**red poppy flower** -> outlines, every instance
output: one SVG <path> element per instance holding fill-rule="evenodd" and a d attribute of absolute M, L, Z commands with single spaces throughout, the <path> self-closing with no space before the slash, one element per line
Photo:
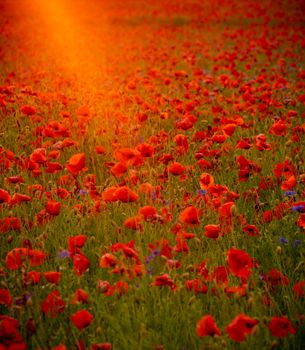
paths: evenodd
<path fill-rule="evenodd" d="M 177 147 L 176 151 L 180 154 L 182 155 L 186 153 L 188 151 L 189 145 L 188 140 L 186 136 L 182 134 L 176 134 L 174 138 L 174 142 L 176 143 Z"/>
<path fill-rule="evenodd" d="M 263 212 L 263 222 L 268 223 L 272 221 L 273 219 L 273 212 L 271 210 L 267 210 Z"/>
<path fill-rule="evenodd" d="M 225 290 L 226 293 L 229 298 L 232 294 L 238 296 L 242 297 L 246 296 L 247 285 L 243 285 L 239 286 L 235 286 L 227 287 Z"/>
<path fill-rule="evenodd" d="M 177 78 L 186 77 L 188 76 L 187 72 L 183 70 L 178 70 L 174 72 L 174 76 Z"/>
<path fill-rule="evenodd" d="M 96 146 L 95 148 L 95 152 L 100 155 L 107 153 L 106 152 L 104 147 L 102 146 Z"/>
<path fill-rule="evenodd" d="M 243 232 L 247 234 L 247 235 L 251 237 L 258 236 L 260 235 L 260 233 L 258 229 L 255 225 L 245 225 L 242 230 L 243 230 Z"/>
<path fill-rule="evenodd" d="M 52 350 L 66 350 L 67 349 L 65 345 L 61 344 L 57 346 L 52 348 Z"/>
<path fill-rule="evenodd" d="M 5 289 L 0 289 L 0 304 L 2 304 L 8 306 L 12 303 L 12 297 L 9 291 Z"/>
<path fill-rule="evenodd" d="M 78 311 L 71 316 L 71 318 L 70 318 L 75 327 L 79 329 L 80 331 L 87 327 L 92 323 L 93 319 L 93 315 L 89 312 L 87 310 L 83 309 L 83 310 Z"/>
<path fill-rule="evenodd" d="M 57 317 L 58 314 L 63 312 L 65 308 L 65 302 L 60 298 L 60 294 L 57 290 L 53 290 L 41 304 L 41 309 L 43 313 L 53 318 Z"/>
<path fill-rule="evenodd" d="M 115 291 L 115 287 L 113 286 L 107 281 L 98 280 L 97 288 L 98 286 L 98 288 L 104 295 L 109 296 L 113 295 Z"/>
<path fill-rule="evenodd" d="M 217 239 L 219 237 L 220 231 L 220 225 L 214 225 L 210 224 L 212 225 L 206 225 L 204 228 L 204 235 L 209 238 Z"/>
<path fill-rule="evenodd" d="M 0 332 L 1 342 L 0 349 L 3 350 L 9 349 L 16 350 L 26 350 L 26 344 L 24 343 L 22 338 L 18 330 L 19 324 L 19 322 L 15 319 L 9 316 L 4 315 L 0 315 Z"/>
<path fill-rule="evenodd" d="M 137 114 L 137 118 L 140 123 L 144 123 L 146 120 L 147 122 L 148 116 L 146 113 L 140 112 L 138 113 Z"/>
<path fill-rule="evenodd" d="M 189 252 L 189 248 L 182 235 L 183 234 L 178 234 L 176 237 L 176 242 L 177 242 L 175 246 L 173 247 L 173 251 L 177 253 L 181 253 L 183 252 L 187 254 Z"/>
<path fill-rule="evenodd" d="M 203 294 L 207 293 L 208 289 L 204 283 L 198 279 L 193 279 L 195 280 L 187 280 L 185 283 L 186 288 L 191 291 L 192 289 L 196 294 L 199 293 L 203 293 Z"/>
<path fill-rule="evenodd" d="M 136 147 L 136 150 L 140 152 L 141 156 L 145 158 L 152 157 L 154 153 L 154 147 L 151 145 L 147 143 L 142 143 Z"/>
<path fill-rule="evenodd" d="M 227 286 L 228 284 L 228 277 L 230 272 L 228 268 L 224 266 L 215 266 L 209 277 L 209 280 L 213 280 L 215 281 L 217 286 Z"/>
<path fill-rule="evenodd" d="M 298 219 L 297 221 L 297 225 L 300 227 L 304 228 L 305 230 L 305 214 L 301 214 Z"/>
<path fill-rule="evenodd" d="M 197 164 L 201 170 L 208 169 L 212 169 L 213 167 L 212 163 L 211 162 L 204 159 L 201 159 L 197 161 Z"/>
<path fill-rule="evenodd" d="M 66 165 L 67 170 L 73 175 L 78 175 L 85 167 L 85 155 L 84 153 L 80 153 L 78 154 L 74 154 L 68 161 Z"/>
<path fill-rule="evenodd" d="M 30 202 L 32 198 L 27 195 L 22 194 L 18 193 L 15 193 L 11 199 L 10 204 L 12 206 L 16 204 L 20 204 L 26 202 Z"/>
<path fill-rule="evenodd" d="M 195 116 L 188 114 L 187 114 L 183 116 L 183 118 L 176 123 L 176 128 L 179 130 L 188 130 L 192 128 L 193 128 L 194 124 L 196 123 L 197 119 Z"/>
<path fill-rule="evenodd" d="M 222 127 L 222 128 L 226 135 L 230 137 L 231 136 L 234 134 L 236 127 L 236 125 L 234 124 L 227 124 Z"/>
<path fill-rule="evenodd" d="M 169 164 L 169 162 L 174 160 L 174 157 L 170 154 L 166 154 L 168 153 L 164 154 L 163 153 L 162 157 L 161 157 L 157 160 L 161 163 L 165 164 L 165 165 Z"/>
<path fill-rule="evenodd" d="M 157 211 L 155 207 L 149 205 L 139 208 L 138 213 L 141 217 L 142 216 L 145 221 L 147 221 L 155 219 L 156 215 L 157 215 Z"/>
<path fill-rule="evenodd" d="M 254 329 L 254 327 L 260 322 L 247 316 L 243 314 L 239 314 L 226 328 L 226 331 L 231 339 L 236 340 L 234 341 L 240 342 L 244 341 L 247 334 L 249 334 L 253 333 Z"/>
<path fill-rule="evenodd" d="M 79 235 L 75 236 L 72 236 L 68 237 L 68 252 L 69 250 L 70 254 L 74 254 L 80 251 L 80 247 L 81 248 L 85 245 L 87 238 L 87 236 L 85 235 Z"/>
<path fill-rule="evenodd" d="M 0 204 L 5 203 L 6 203 L 10 202 L 11 198 L 10 193 L 3 189 L 0 189 Z"/>
<path fill-rule="evenodd" d="M 111 174 L 117 178 L 121 177 L 124 173 L 125 174 L 127 170 L 127 166 L 124 164 L 120 162 L 114 164 L 110 170 Z"/>
<path fill-rule="evenodd" d="M 232 211 L 234 207 L 234 202 L 230 202 L 232 201 L 225 203 L 221 206 L 218 209 L 219 216 L 220 220 L 226 219 L 230 219 L 232 216 Z"/>
<path fill-rule="evenodd" d="M 279 317 L 274 317 L 276 316 L 272 317 L 271 321 L 268 325 L 269 330 L 272 336 L 282 338 L 286 337 L 289 333 L 292 334 L 296 334 L 296 330 L 292 325 L 289 319 L 285 316 Z"/>
<path fill-rule="evenodd" d="M 206 189 L 210 186 L 214 184 L 214 180 L 213 176 L 207 173 L 202 173 L 199 180 L 200 188 L 202 189 Z"/>
<path fill-rule="evenodd" d="M 257 173 L 261 172 L 261 168 L 250 160 L 241 155 L 236 158 L 236 162 L 239 168 L 240 169 L 238 173 L 240 182 L 247 181 L 247 180 L 251 173 Z"/>
<path fill-rule="evenodd" d="M 12 230 L 13 231 L 20 231 L 21 229 L 21 224 L 20 220 L 16 217 L 5 217 L 2 224 L 1 220 L 0 223 L 0 232 L 5 233 Z"/>
<path fill-rule="evenodd" d="M 174 292 L 177 288 L 177 287 L 173 280 L 172 280 L 168 274 L 164 274 L 155 277 L 155 281 L 151 284 L 154 286 L 169 286 Z"/>
<path fill-rule="evenodd" d="M 120 201 L 124 203 L 133 202 L 137 201 L 138 199 L 138 194 L 137 194 L 128 187 L 127 186 L 123 186 L 118 188 L 117 188 L 113 195 L 113 197 Z"/>
<path fill-rule="evenodd" d="M 25 261 L 27 257 L 28 250 L 25 248 L 15 248 L 8 253 L 6 257 L 6 265 L 8 269 L 13 270 L 19 269 Z"/>
<path fill-rule="evenodd" d="M 300 297 L 304 297 L 305 295 L 305 280 L 303 280 L 298 282 L 294 285 L 294 289 L 295 297 L 296 299 Z"/>
<path fill-rule="evenodd" d="M 150 183 L 146 182 L 144 183 L 142 183 L 139 188 L 139 192 L 143 194 L 150 195 L 151 195 L 152 192 L 154 188 L 153 187 Z"/>
<path fill-rule="evenodd" d="M 62 141 L 61 148 L 71 147 L 72 146 L 77 144 L 74 140 L 68 137 L 66 138 Z"/>
<path fill-rule="evenodd" d="M 87 105 L 84 105 L 80 106 L 77 110 L 76 108 L 75 115 L 78 116 L 84 116 L 86 117 L 90 115 L 90 110 L 88 106 Z"/>
<path fill-rule="evenodd" d="M 139 151 L 129 148 L 122 148 L 121 149 L 117 149 L 114 153 L 115 159 L 121 162 L 127 166 L 136 166 L 142 164 L 143 164 L 143 162 L 141 154 Z"/>
<path fill-rule="evenodd" d="M 273 134 L 277 136 L 286 136 L 286 132 L 287 126 L 285 122 L 281 120 L 277 122 L 274 122 L 269 129 L 269 134 Z"/>
<path fill-rule="evenodd" d="M 20 110 L 23 114 L 28 116 L 33 115 L 35 114 L 37 110 L 36 107 L 29 105 L 25 105 L 21 106 Z"/>
<path fill-rule="evenodd" d="M 208 336 L 213 336 L 218 335 L 216 336 L 221 336 L 221 333 L 214 320 L 212 316 L 210 315 L 204 315 L 197 323 L 196 332 L 199 337 Z"/>
<path fill-rule="evenodd" d="M 41 273 L 37 271 L 30 271 L 25 275 L 23 283 L 24 282 L 26 284 L 39 284 L 41 279 Z"/>
<path fill-rule="evenodd" d="M 75 254 L 73 257 L 73 265 L 75 273 L 79 276 L 83 274 L 86 270 L 87 271 L 90 266 L 90 260 L 85 256 L 81 254 Z"/>
<path fill-rule="evenodd" d="M 142 231 L 143 229 L 143 224 L 142 226 L 143 218 L 143 217 L 138 215 L 133 217 L 127 218 L 124 222 L 124 226 L 129 229 Z"/>
<path fill-rule="evenodd" d="M 102 194 L 102 198 L 106 203 L 109 202 L 114 202 L 118 200 L 115 194 L 118 188 L 114 186 L 113 186 L 104 190 Z"/>
<path fill-rule="evenodd" d="M 113 267 L 116 265 L 116 257 L 109 253 L 107 253 L 103 255 L 100 260 L 100 267 L 104 268 Z"/>
<path fill-rule="evenodd" d="M 282 176 L 283 176 L 286 178 L 291 177 L 289 176 L 294 175 L 295 171 L 294 165 L 290 164 L 289 160 L 285 160 L 285 161 L 281 163 L 277 163 L 274 168 L 274 175 L 278 178 Z"/>
<path fill-rule="evenodd" d="M 289 176 L 286 180 L 282 182 L 280 186 L 283 191 L 288 191 L 293 189 L 297 184 L 296 178 L 295 175 L 290 175 L 292 176 Z"/>
<path fill-rule="evenodd" d="M 42 164 L 44 164 L 47 160 L 46 153 L 46 149 L 44 148 L 38 148 L 33 151 L 33 152 L 30 156 L 30 160 L 35 163 Z"/>
<path fill-rule="evenodd" d="M 124 281 L 121 280 L 117 282 L 115 286 L 117 293 L 121 296 L 126 294 L 129 288 L 128 284 Z"/>
<path fill-rule="evenodd" d="M 46 173 L 55 174 L 59 171 L 63 169 L 63 166 L 57 162 L 47 162 L 46 164 L 47 166 L 46 170 L 45 168 Z"/>
<path fill-rule="evenodd" d="M 111 343 L 95 343 L 97 344 L 92 344 L 91 346 L 91 350 L 111 350 L 112 348 L 112 347 Z"/>
<path fill-rule="evenodd" d="M 170 269 L 178 269 L 182 267 L 182 265 L 180 261 L 175 259 L 168 259 L 166 263 L 166 266 Z"/>
<path fill-rule="evenodd" d="M 216 132 L 212 137 L 212 141 L 215 143 L 221 144 L 225 142 L 228 136 L 227 137 L 226 133 L 222 132 Z"/>
<path fill-rule="evenodd" d="M 155 241 L 155 243 L 154 244 L 150 244 L 148 245 L 151 253 L 154 249 L 156 249 L 161 250 L 160 255 L 165 257 L 169 259 L 171 259 L 172 255 L 172 247 L 171 247 L 166 239 L 162 238 L 161 241 L 162 242 Z"/>
<path fill-rule="evenodd" d="M 28 250 L 29 264 L 32 266 L 38 266 L 42 264 L 45 260 L 46 259 L 46 255 L 44 252 L 37 250 L 30 249 Z"/>
<path fill-rule="evenodd" d="M 56 201 L 50 200 L 49 200 L 46 206 L 46 210 L 48 214 L 56 216 L 59 215 L 60 211 L 60 203 Z"/>
<path fill-rule="evenodd" d="M 72 301 L 71 299 L 71 304 L 79 304 L 77 303 L 87 304 L 88 302 L 89 294 L 85 291 L 83 289 L 79 288 L 79 290 L 78 288 L 74 294 Z"/>
<path fill-rule="evenodd" d="M 242 169 L 238 171 L 238 174 L 239 182 L 246 182 L 250 176 L 250 174 L 251 174 L 249 169 Z"/>
<path fill-rule="evenodd" d="M 48 154 L 48 159 L 56 159 L 60 158 L 60 154 L 61 154 L 59 150 L 56 150 L 55 149 L 51 150 Z"/>
<path fill-rule="evenodd" d="M 126 258 L 130 258 L 134 259 L 137 264 L 141 264 L 141 262 L 137 253 L 134 249 L 133 249 L 127 244 L 122 244 L 119 246 L 119 250 L 122 250 Z"/>
<path fill-rule="evenodd" d="M 70 196 L 70 192 L 63 188 L 57 187 L 59 188 L 54 189 L 54 191 L 53 191 L 55 195 L 56 195 L 62 199 L 65 199 L 69 197 Z"/>
<path fill-rule="evenodd" d="M 249 254 L 242 250 L 236 249 L 231 247 L 227 253 L 227 262 L 232 273 L 234 275 L 242 279 L 242 280 L 247 278 L 251 273 L 251 270 L 253 266 L 252 259 Z"/>
<path fill-rule="evenodd" d="M 173 162 L 169 167 L 168 170 L 172 175 L 176 176 L 184 174 L 186 170 L 186 167 L 181 164 L 177 162 Z"/>
<path fill-rule="evenodd" d="M 289 283 L 289 279 L 283 274 L 278 270 L 276 268 L 272 268 L 267 274 L 265 277 L 265 280 L 267 284 L 271 286 L 271 288 L 274 288 L 276 286 L 287 286 Z"/>
<path fill-rule="evenodd" d="M 50 272 L 45 272 L 44 275 L 45 278 L 49 283 L 58 284 L 61 276 L 61 272 L 53 271 L 48 271 Z"/>
<path fill-rule="evenodd" d="M 133 265 L 132 269 L 132 273 L 130 273 L 130 276 L 135 276 L 139 277 L 144 275 L 146 271 L 145 265 L 136 263 L 136 264 Z"/>
<path fill-rule="evenodd" d="M 179 216 L 179 220 L 183 223 L 187 224 L 188 225 L 195 225 L 200 223 L 199 218 L 199 213 L 197 208 L 193 206 L 189 206 L 182 211 Z"/>

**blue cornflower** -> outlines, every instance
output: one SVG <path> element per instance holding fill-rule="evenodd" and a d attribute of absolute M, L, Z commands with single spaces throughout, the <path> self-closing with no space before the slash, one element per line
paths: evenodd
<path fill-rule="evenodd" d="M 304 209 L 304 205 L 296 205 L 291 207 L 291 211 L 293 211 L 302 212 Z"/>
<path fill-rule="evenodd" d="M 85 189 L 80 189 L 79 191 L 79 195 L 87 195 L 88 193 L 89 192 Z"/>
<path fill-rule="evenodd" d="M 138 143 L 141 144 L 144 142 L 144 138 L 141 136 L 139 136 L 138 139 Z"/>
<path fill-rule="evenodd" d="M 146 259 L 145 260 L 145 264 L 148 264 L 152 259 L 151 255 L 148 255 Z"/>
<path fill-rule="evenodd" d="M 164 198 L 163 203 L 165 206 L 169 206 L 171 203 L 171 201 L 167 199 L 165 199 Z"/>
<path fill-rule="evenodd" d="M 151 198 L 153 202 L 156 200 L 157 196 L 157 194 L 155 190 L 152 190 L 151 194 Z"/>
<path fill-rule="evenodd" d="M 63 250 L 59 251 L 57 255 L 57 259 L 61 259 L 70 257 L 70 254 L 68 250 Z"/>
<path fill-rule="evenodd" d="M 32 297 L 33 296 L 33 292 L 29 291 L 31 292 L 29 292 L 25 294 L 21 297 L 14 298 L 15 304 L 18 305 L 24 306 Z"/>
<path fill-rule="evenodd" d="M 160 251 L 156 249 L 154 249 L 151 254 L 149 254 L 145 260 L 145 264 L 147 264 L 151 261 L 157 256 L 160 256 Z"/>
<path fill-rule="evenodd" d="M 197 194 L 201 196 L 203 196 L 207 194 L 208 193 L 207 190 L 201 189 L 199 190 L 197 190 Z"/>
<path fill-rule="evenodd" d="M 286 196 L 292 196 L 296 195 L 296 192 L 291 190 L 292 191 L 285 191 L 284 194 Z"/>
<path fill-rule="evenodd" d="M 289 240 L 284 237 L 279 237 L 278 239 L 279 243 L 285 245 L 283 244 L 288 244 L 289 241 L 287 241 Z"/>
<path fill-rule="evenodd" d="M 149 254 L 146 259 L 145 262 L 145 264 L 147 264 L 152 260 L 154 259 L 155 255 L 151 254 Z"/>
<path fill-rule="evenodd" d="M 303 242 L 302 241 L 298 239 L 296 239 L 292 244 L 292 246 L 294 249 L 299 245 Z"/>
<path fill-rule="evenodd" d="M 156 249 L 154 249 L 152 253 L 153 253 L 154 256 L 160 256 L 160 251 Z"/>

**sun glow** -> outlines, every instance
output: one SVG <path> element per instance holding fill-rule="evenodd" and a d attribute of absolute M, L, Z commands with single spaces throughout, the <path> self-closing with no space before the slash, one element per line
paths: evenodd
<path fill-rule="evenodd" d="M 50 1 L 40 0 L 22 0 L 18 2 L 18 6 L 22 6 L 35 18 L 37 27 L 32 29 L 31 43 L 34 47 L 38 43 L 44 47 L 40 55 L 47 55 L 50 59 L 50 63 L 63 72 L 69 74 L 76 74 L 80 77 L 96 76 L 102 68 L 104 64 L 104 56 L 101 51 L 101 46 L 97 44 L 106 28 L 106 18 L 103 14 L 102 6 L 102 2 L 97 3 L 88 1 L 54 0 Z M 93 11 L 96 15 L 95 20 L 98 20 L 98 26 L 91 20 Z M 96 41 L 94 38 L 96 33 Z"/>

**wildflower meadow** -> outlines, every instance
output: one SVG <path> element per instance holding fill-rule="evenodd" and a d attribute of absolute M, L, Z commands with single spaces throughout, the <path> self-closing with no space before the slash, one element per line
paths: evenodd
<path fill-rule="evenodd" d="M 0 350 L 149 350 L 242 350 L 305 349 L 305 3 L 297 0 L 44 0 L 0 0 Z"/>

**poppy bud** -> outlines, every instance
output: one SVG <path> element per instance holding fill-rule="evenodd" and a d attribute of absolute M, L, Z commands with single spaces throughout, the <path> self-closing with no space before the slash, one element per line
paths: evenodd
<path fill-rule="evenodd" d="M 276 254 L 280 255 L 282 252 L 282 247 L 278 246 L 276 248 Z"/>
<path fill-rule="evenodd" d="M 230 209 L 232 215 L 234 216 L 238 214 L 238 210 L 236 206 L 234 205 L 232 205 Z"/>
<path fill-rule="evenodd" d="M 30 336 L 32 336 L 36 331 L 36 325 L 33 319 L 29 319 L 27 323 L 27 331 Z"/>

